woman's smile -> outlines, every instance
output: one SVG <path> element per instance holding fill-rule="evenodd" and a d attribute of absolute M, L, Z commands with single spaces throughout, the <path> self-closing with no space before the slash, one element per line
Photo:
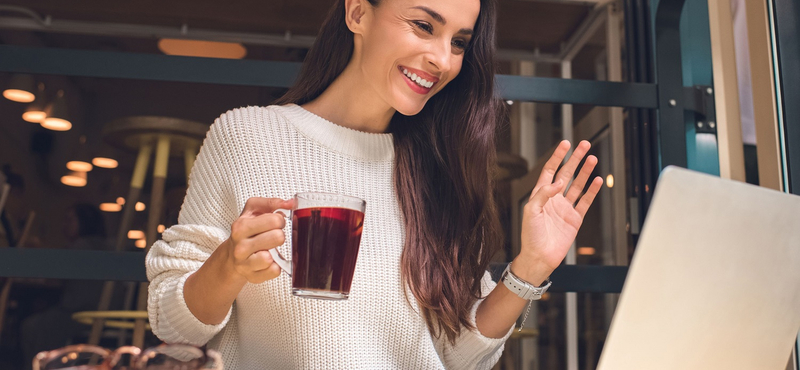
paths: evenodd
<path fill-rule="evenodd" d="M 419 70 L 399 65 L 398 70 L 404 75 L 404 79 L 410 88 L 414 91 L 420 94 L 426 94 L 431 91 L 432 87 L 440 80 L 436 77 Z"/>

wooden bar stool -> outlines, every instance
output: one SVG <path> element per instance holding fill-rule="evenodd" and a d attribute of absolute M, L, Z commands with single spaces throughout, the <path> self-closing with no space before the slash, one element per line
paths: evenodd
<path fill-rule="evenodd" d="M 139 200 L 144 183 L 152 152 L 155 146 L 155 160 L 150 204 L 146 232 L 146 253 L 155 242 L 158 234 L 157 228 L 161 220 L 167 171 L 170 157 L 183 157 L 185 161 L 185 173 L 187 181 L 198 150 L 210 126 L 195 122 L 176 118 L 153 116 L 134 116 L 117 119 L 106 124 L 103 130 L 103 137 L 111 145 L 138 153 L 129 191 L 125 203 L 118 235 L 115 246 L 116 251 L 123 251 L 133 219 L 135 204 Z M 137 301 L 135 310 L 141 312 L 134 318 L 133 329 L 133 346 L 143 347 L 147 315 L 146 315 L 148 283 L 139 283 Z M 93 316 L 89 313 L 83 313 L 80 319 L 84 321 L 91 320 L 92 328 L 89 338 L 89 344 L 98 345 L 107 313 Z M 114 281 L 105 282 L 98 308 L 98 312 L 108 312 L 114 289 Z"/>

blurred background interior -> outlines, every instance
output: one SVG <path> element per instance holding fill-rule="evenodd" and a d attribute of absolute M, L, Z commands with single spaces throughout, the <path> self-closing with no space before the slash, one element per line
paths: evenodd
<path fill-rule="evenodd" d="M 684 167 L 782 190 L 791 190 L 786 148 L 800 145 L 778 116 L 790 117 L 780 98 L 792 90 L 781 91 L 778 48 L 782 38 L 770 39 L 776 15 L 769 12 L 790 2 L 746 0 L 665 0 L 661 3 L 681 3 L 678 70 L 680 92 L 679 145 L 673 146 L 662 137 L 665 120 L 658 109 L 668 103 L 656 99 L 656 67 L 675 69 L 675 65 L 659 64 L 656 48 L 658 0 L 498 0 L 499 75 L 537 77 L 499 82 L 532 90 L 517 98 L 511 93 L 501 96 L 509 113 L 498 134 L 497 199 L 507 236 L 506 248 L 495 258 L 499 264 L 512 259 L 518 249 L 520 214 L 544 160 L 560 140 L 590 140 L 599 162 L 595 174 L 606 181 L 565 263 L 590 268 L 568 288 L 556 289 L 535 303 L 523 330 L 510 339 L 497 369 L 595 369 L 628 264 L 631 259 L 658 172 L 676 151 Z M 176 221 L 187 185 L 187 171 L 209 125 L 226 110 L 252 105 L 266 105 L 283 94 L 312 43 L 332 0 L 219 2 L 210 0 L 110 3 L 101 1 L 1 0 L 0 5 L 0 133 L 0 192 L 8 185 L 0 221 L 0 248 L 95 250 L 143 253 L 150 241 Z M 24 369 L 36 352 L 91 340 L 109 348 L 136 342 L 133 326 L 141 291 L 137 282 L 118 282 L 111 288 L 101 280 L 17 278 L 0 278 L 0 369 Z M 134 178 L 137 161 L 160 133 L 172 143 L 166 174 L 154 182 L 152 159 L 140 178 Z M 642 101 L 616 105 L 607 99 L 621 84 L 565 86 L 560 79 L 618 82 L 647 93 Z M 132 314 L 100 324 L 90 311 L 121 310 Z M 145 330 L 138 344 L 155 345 L 159 341 Z"/>

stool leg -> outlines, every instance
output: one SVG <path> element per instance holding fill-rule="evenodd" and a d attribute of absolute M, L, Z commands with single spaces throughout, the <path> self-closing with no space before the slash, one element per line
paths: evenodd
<path fill-rule="evenodd" d="M 123 211 L 122 219 L 115 246 L 115 251 L 123 251 L 127 238 L 127 232 L 130 228 L 132 222 L 135 209 L 135 205 L 139 198 L 143 187 L 153 147 L 152 142 L 145 142 L 141 144 L 135 165 L 130 188 Z M 114 281 L 107 281 L 104 285 L 98 307 L 98 311 L 105 311 L 109 309 L 111 299 L 113 295 L 114 287 Z M 88 343 L 95 345 L 99 344 L 100 337 L 102 333 L 103 325 L 103 319 L 94 319 Z"/>
<path fill-rule="evenodd" d="M 147 243 L 146 252 L 154 244 L 157 238 L 157 227 L 161 219 L 166 178 L 168 165 L 170 146 L 170 140 L 168 135 L 161 135 L 158 139 L 154 169 L 153 185 L 151 195 L 151 202 L 146 233 Z M 133 334 L 133 345 L 142 348 L 144 343 L 145 325 L 145 319 L 136 319 Z M 137 306 L 137 310 L 147 310 L 148 283 L 140 283 Z"/>

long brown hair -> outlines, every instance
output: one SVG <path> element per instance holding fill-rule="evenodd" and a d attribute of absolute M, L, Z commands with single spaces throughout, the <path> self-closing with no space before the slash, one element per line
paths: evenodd
<path fill-rule="evenodd" d="M 500 101 L 494 97 L 495 0 L 481 0 L 480 12 L 473 31 L 473 37 L 465 53 L 460 74 L 428 101 L 419 114 L 407 117 L 397 112 L 391 119 L 389 130 L 393 135 L 396 157 L 394 171 L 395 186 L 406 229 L 406 238 L 401 260 L 401 276 L 418 302 L 422 314 L 432 334 L 439 337 L 443 332 L 450 342 L 454 342 L 462 328 L 475 329 L 470 320 L 471 308 L 481 296 L 481 279 L 492 256 L 503 243 L 493 193 L 493 172 L 495 160 L 495 131 L 501 112 Z M 296 84 L 273 104 L 303 104 L 317 98 L 347 66 L 353 51 L 353 33 L 345 26 L 345 1 L 339 0 L 332 8 L 306 58 Z M 374 7 L 379 0 L 369 0 Z"/>

